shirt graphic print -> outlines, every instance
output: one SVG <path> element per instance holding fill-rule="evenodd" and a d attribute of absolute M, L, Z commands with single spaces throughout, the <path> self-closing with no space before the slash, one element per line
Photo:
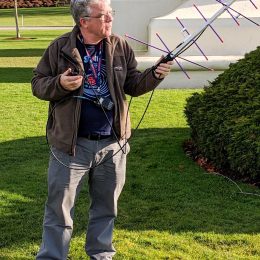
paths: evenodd
<path fill-rule="evenodd" d="M 108 87 L 107 79 L 106 74 L 106 66 L 105 62 L 104 51 L 100 50 L 101 44 L 97 44 L 99 45 L 85 45 L 86 49 L 87 47 L 88 55 L 86 51 L 83 58 L 83 59 L 85 70 L 84 92 L 84 96 L 91 100 L 96 100 L 96 96 L 109 97 L 110 93 Z"/>

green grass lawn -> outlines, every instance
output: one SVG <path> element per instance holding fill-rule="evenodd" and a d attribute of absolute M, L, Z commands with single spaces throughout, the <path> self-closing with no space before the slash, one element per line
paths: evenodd
<path fill-rule="evenodd" d="M 70 14 L 69 7 L 43 7 L 39 8 L 18 8 L 19 24 L 21 26 L 72 26 L 73 22 L 72 18 Z M 15 26 L 14 9 L 0 9 L 0 26 Z"/>
<path fill-rule="evenodd" d="M 195 90 L 156 90 L 151 104 L 141 125 L 130 142 L 131 150 L 128 159 L 127 181 L 119 202 L 119 214 L 115 227 L 114 241 L 117 252 L 115 259 L 121 260 L 150 259 L 252 259 L 256 260 L 260 258 L 260 197 L 239 194 L 236 186 L 224 178 L 206 173 L 185 155 L 182 148 L 183 141 L 189 138 L 190 133 L 183 112 L 186 100 Z M 0 147 L 0 259 L 34 259 L 40 246 L 44 205 L 47 192 L 47 172 L 49 152 L 45 140 L 45 126 L 48 104 L 32 96 L 30 86 L 32 71 L 44 49 L 53 38 L 62 32 L 27 31 L 28 36 L 36 39 L 20 41 L 6 40 L 12 32 L 4 32 L 0 34 L 0 119 Z M 73 237 L 70 250 L 69 259 L 87 259 L 84 252 L 85 229 L 87 224 L 88 193 L 86 184 L 77 201 Z M 131 106 L 131 115 L 133 128 L 138 124 L 150 95 L 148 94 L 139 98 L 135 98 Z M 260 193 L 257 189 L 249 185 L 238 183 L 245 192 Z"/>

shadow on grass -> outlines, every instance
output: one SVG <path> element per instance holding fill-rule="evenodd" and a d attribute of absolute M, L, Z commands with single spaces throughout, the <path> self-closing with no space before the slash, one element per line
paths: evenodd
<path fill-rule="evenodd" d="M 150 230 L 167 231 L 171 233 L 182 232 L 213 232 L 225 234 L 231 233 L 244 233 L 251 234 L 259 232 L 259 198 L 247 196 L 237 195 L 235 187 L 224 179 L 211 175 L 207 175 L 183 154 L 181 144 L 189 135 L 189 129 L 173 128 L 175 129 L 148 129 L 138 130 L 136 136 L 131 141 L 131 151 L 128 159 L 127 181 L 119 202 L 119 216 L 116 224 L 116 228 L 131 230 Z M 1 179 L 0 185 L 2 198 L 3 212 L 0 217 L 1 237 L 0 247 L 9 247 L 14 244 L 21 244 L 34 241 L 40 242 L 44 204 L 47 192 L 47 182 L 48 150 L 44 137 L 33 137 L 1 143 L 0 165 Z M 76 204 L 75 227 L 74 234 L 78 235 L 84 233 L 87 223 L 87 210 L 88 206 L 87 189 L 85 185 Z"/>
<path fill-rule="evenodd" d="M 29 49 L 31 48 L 27 48 L 25 49 L 6 49 L 0 50 L 0 57 L 41 57 L 45 49 L 38 48 Z M 28 46 L 30 43 L 31 42 L 28 42 Z"/>
<path fill-rule="evenodd" d="M 33 68 L 24 68 L 16 67 L 12 67 L 10 68 L 0 68 L 0 83 L 26 83 L 30 82 L 33 76 Z"/>

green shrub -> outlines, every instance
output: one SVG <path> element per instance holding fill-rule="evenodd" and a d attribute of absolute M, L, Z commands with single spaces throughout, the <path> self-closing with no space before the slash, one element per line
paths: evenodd
<path fill-rule="evenodd" d="M 191 137 L 196 147 L 201 153 L 215 164 L 215 166 L 221 169 L 228 169 L 235 173 L 237 178 L 243 179 L 260 180 L 260 46 L 236 63 L 232 64 L 225 72 L 221 74 L 211 83 L 209 87 L 205 87 L 203 92 L 193 94 L 188 100 L 184 111 L 189 125 L 191 129 Z"/>

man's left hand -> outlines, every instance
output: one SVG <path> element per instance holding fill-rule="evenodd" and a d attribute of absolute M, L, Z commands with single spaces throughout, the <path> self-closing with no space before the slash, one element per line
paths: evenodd
<path fill-rule="evenodd" d="M 165 77 L 170 73 L 171 69 L 171 65 L 173 65 L 173 61 L 169 61 L 166 63 L 162 63 L 156 68 L 154 72 L 155 72 L 155 76 L 159 79 L 163 79 Z M 163 56 L 157 61 L 157 65 L 160 62 L 163 57 Z"/>

